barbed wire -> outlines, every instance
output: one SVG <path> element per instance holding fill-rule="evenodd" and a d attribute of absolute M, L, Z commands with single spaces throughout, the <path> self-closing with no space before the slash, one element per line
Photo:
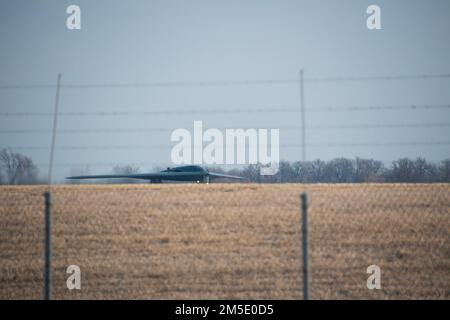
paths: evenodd
<path fill-rule="evenodd" d="M 340 125 L 315 125 L 307 126 L 307 129 L 317 130 L 324 129 L 375 129 L 398 128 L 422 128 L 445 127 L 450 127 L 450 122 L 445 123 L 410 123 L 374 124 L 362 124 Z M 61 129 L 56 132 L 60 134 L 72 134 L 95 133 L 141 133 L 164 132 L 170 132 L 174 130 L 174 128 L 96 128 L 90 129 Z M 42 134 L 51 133 L 51 130 L 45 129 L 0 129 L 0 134 Z M 272 124 L 271 128 L 283 130 L 298 130 L 302 128 L 301 126 L 273 126 Z M 214 129 L 225 130 L 230 128 L 221 127 L 219 128 L 203 128 L 203 130 Z M 233 130 L 240 129 L 247 130 L 255 128 L 249 127 L 237 127 Z"/>
<path fill-rule="evenodd" d="M 102 88 L 138 88 L 161 87 L 181 87 L 204 86 L 229 86 L 252 85 L 269 85 L 292 84 L 297 84 L 301 81 L 298 79 L 268 79 L 264 80 L 224 80 L 202 81 L 186 81 L 164 82 L 150 82 L 146 83 L 142 82 L 128 83 L 107 83 L 73 84 L 62 84 L 60 88 L 75 89 Z M 420 75 L 404 75 L 382 76 L 355 76 L 333 77 L 313 77 L 304 79 L 305 82 L 342 82 L 365 81 L 392 80 L 417 80 L 450 78 L 450 74 L 424 74 Z M 56 84 L 2 84 L 0 89 L 52 89 L 56 88 Z"/>
<path fill-rule="evenodd" d="M 404 75 L 382 76 L 366 76 L 344 77 L 324 77 L 310 78 L 306 78 L 305 81 L 310 82 L 343 82 L 362 81 L 366 81 L 389 80 L 417 80 L 450 78 L 450 74 L 424 74 L 422 75 Z"/>
<path fill-rule="evenodd" d="M 387 147 L 410 146 L 435 146 L 450 145 L 450 141 L 409 141 L 405 142 L 380 142 L 358 143 L 318 143 L 308 144 L 308 147 L 352 147 L 356 146 L 361 147 Z M 130 150 L 163 149 L 171 148 L 174 146 L 168 145 L 94 145 L 90 146 L 57 146 L 56 149 L 63 150 L 106 150 L 110 149 L 119 150 Z M 16 147 L 5 147 L 6 149 L 17 150 L 46 150 L 50 148 L 49 146 L 18 146 Z M 294 148 L 303 146 L 300 144 L 279 144 L 278 147 Z"/>
<path fill-rule="evenodd" d="M 331 112 L 350 111 L 357 111 L 380 110 L 398 110 L 407 109 L 411 110 L 430 109 L 445 109 L 450 108 L 450 104 L 434 104 L 416 105 L 402 105 L 380 106 L 359 106 L 337 107 L 325 107 L 309 108 L 305 109 L 309 112 L 313 111 L 327 111 Z"/>
<path fill-rule="evenodd" d="M 129 166 L 150 167 L 159 167 L 163 168 L 167 167 L 161 164 L 160 165 L 152 163 L 136 162 L 125 163 L 109 162 L 95 162 L 93 163 L 58 163 L 53 165 L 56 167 L 76 167 L 80 168 L 81 167 L 114 167 Z M 46 163 L 36 163 L 36 166 L 41 167 L 46 167 L 50 164 Z"/>
<path fill-rule="evenodd" d="M 104 111 L 90 111 L 62 112 L 57 115 L 60 116 L 75 116 L 79 117 L 90 116 L 132 116 L 155 115 L 169 115 L 192 114 L 210 114 L 233 113 L 258 113 L 263 112 L 267 113 L 282 112 L 298 112 L 298 108 L 257 108 L 235 109 L 219 109 L 215 110 L 211 109 L 194 109 L 184 108 L 186 109 L 168 110 L 126 110 Z M 2 112 L 0 116 L 52 116 L 52 112 Z"/>
<path fill-rule="evenodd" d="M 192 114 L 199 114 L 250 113 L 269 113 L 292 112 L 299 112 L 299 107 L 295 108 L 256 108 L 215 109 L 192 109 L 162 110 L 126 110 L 104 111 L 83 111 L 61 112 L 57 115 L 62 117 L 71 116 L 81 117 L 90 116 L 133 116 L 156 115 L 169 115 Z M 450 104 L 428 104 L 424 105 L 408 105 L 374 106 L 358 106 L 336 107 L 327 107 L 307 108 L 306 112 L 337 112 L 346 111 L 350 112 L 354 111 L 387 110 L 407 110 L 450 109 Z M 53 113 L 49 112 L 0 112 L 0 116 L 5 117 L 26 117 L 53 116 Z"/>

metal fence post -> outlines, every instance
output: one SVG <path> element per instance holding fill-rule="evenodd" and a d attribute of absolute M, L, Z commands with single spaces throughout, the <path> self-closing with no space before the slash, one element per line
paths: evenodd
<path fill-rule="evenodd" d="M 51 239 L 52 233 L 52 192 L 45 192 L 45 253 L 45 277 L 44 300 L 52 300 L 52 237 Z"/>
<path fill-rule="evenodd" d="M 303 296 L 304 300 L 310 300 L 310 276 L 309 253 L 309 245 L 308 222 L 308 194 L 305 192 L 301 194 L 302 223 L 302 231 L 303 265 Z"/>

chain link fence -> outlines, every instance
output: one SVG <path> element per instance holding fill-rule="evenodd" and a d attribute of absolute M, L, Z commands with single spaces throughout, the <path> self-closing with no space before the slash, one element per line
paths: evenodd
<path fill-rule="evenodd" d="M 243 184 L 68 185 L 52 187 L 53 201 L 53 298 L 59 299 L 303 299 L 303 275 L 302 234 L 300 194 L 306 190 L 310 200 L 309 213 L 309 228 L 311 279 L 311 299 L 448 299 L 450 295 L 450 184 Z M 2 186 L 0 194 L 0 299 L 42 299 L 44 290 L 44 194 L 46 186 Z M 66 282 L 69 276 L 66 269 L 71 265 L 78 265 L 81 271 L 81 289 L 69 290 Z M 381 289 L 367 289 L 367 268 L 372 265 L 380 266 Z"/>
<path fill-rule="evenodd" d="M 312 195 L 311 208 L 311 243 L 313 295 L 314 299 L 425 299 L 450 298 L 450 186 L 446 184 L 362 184 L 333 185 L 313 185 L 310 191 Z M 367 283 L 367 268 L 372 265 L 379 266 L 381 273 L 381 289 L 368 290 Z"/>

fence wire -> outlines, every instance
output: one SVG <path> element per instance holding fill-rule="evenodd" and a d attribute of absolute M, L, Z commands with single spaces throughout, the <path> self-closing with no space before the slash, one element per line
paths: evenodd
<path fill-rule="evenodd" d="M 243 184 L 214 184 L 88 185 L 53 186 L 53 297 L 57 299 L 303 299 L 303 291 L 300 195 L 306 187 L 310 199 L 309 216 L 311 299 L 448 299 L 450 295 L 450 184 L 444 184 Z M 44 279 L 44 186 L 2 186 L 0 194 L 0 299 L 39 299 L 43 297 Z M 69 276 L 66 271 L 69 265 L 78 265 L 81 271 L 81 290 L 68 290 L 66 282 Z M 367 284 L 369 265 L 378 265 L 381 271 L 381 289 L 368 290 Z"/>

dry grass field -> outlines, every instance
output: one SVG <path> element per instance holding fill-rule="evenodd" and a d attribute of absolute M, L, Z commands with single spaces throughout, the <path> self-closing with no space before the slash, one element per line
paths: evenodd
<path fill-rule="evenodd" d="M 219 299 L 302 299 L 300 194 L 306 186 L 295 184 L 213 184 L 207 185 L 185 184 L 158 185 L 79 185 L 53 186 L 54 200 L 53 223 L 54 259 L 54 298 L 59 299 Z M 431 298 L 450 299 L 450 184 L 416 185 L 362 184 L 324 185 L 306 185 L 311 200 L 310 223 L 312 294 L 313 299 L 370 299 Z M 2 186 L 0 192 L 0 299 L 38 299 L 43 297 L 44 235 L 44 186 L 10 187 Z M 81 290 L 68 290 L 66 286 L 66 268 L 73 263 L 81 268 Z M 367 290 L 367 267 L 373 263 L 381 267 L 381 290 Z"/>

